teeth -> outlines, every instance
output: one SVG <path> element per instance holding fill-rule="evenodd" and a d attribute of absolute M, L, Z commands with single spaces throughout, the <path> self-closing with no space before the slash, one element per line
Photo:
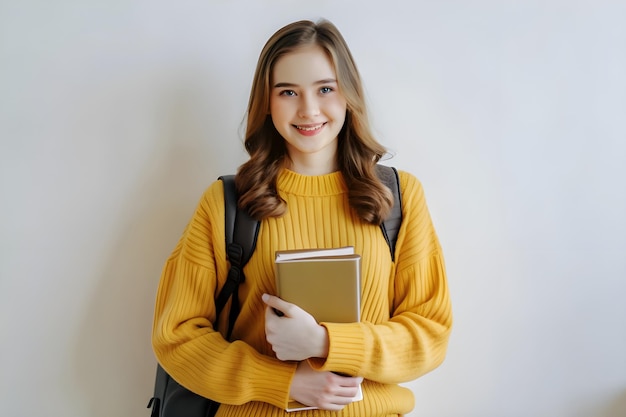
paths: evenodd
<path fill-rule="evenodd" d="M 323 124 L 323 123 L 316 126 L 310 127 L 297 126 L 296 124 L 296 128 L 303 131 L 313 131 L 319 129 Z"/>

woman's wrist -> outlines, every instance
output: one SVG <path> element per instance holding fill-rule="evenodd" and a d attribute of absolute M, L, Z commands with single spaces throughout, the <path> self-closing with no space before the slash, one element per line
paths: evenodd
<path fill-rule="evenodd" d="M 318 325 L 318 334 L 316 339 L 319 343 L 316 343 L 317 347 L 315 354 L 311 357 L 325 358 L 328 356 L 329 346 L 329 340 L 328 331 L 326 327 L 322 325 Z"/>

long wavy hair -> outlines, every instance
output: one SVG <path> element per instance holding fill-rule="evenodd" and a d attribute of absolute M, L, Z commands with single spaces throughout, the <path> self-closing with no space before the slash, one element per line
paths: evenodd
<path fill-rule="evenodd" d="M 326 52 L 336 72 L 339 91 L 343 94 L 347 102 L 346 120 L 338 136 L 337 165 L 347 185 L 349 204 L 359 217 L 366 222 L 378 225 L 385 219 L 393 204 L 392 194 L 376 176 L 375 165 L 387 151 L 374 137 L 371 132 L 360 75 L 351 53 L 343 37 L 333 24 L 325 20 L 316 23 L 309 21 L 298 21 L 279 29 L 267 42 L 261 52 L 255 72 L 247 110 L 247 125 L 244 144 L 251 159 L 239 167 L 236 182 L 240 197 L 239 202 L 256 219 L 282 216 L 287 209 L 285 201 L 279 196 L 276 185 L 278 175 L 288 161 L 287 147 L 284 140 L 274 126 L 270 113 L 270 101 L 272 72 L 275 64 L 283 56 L 305 46 L 317 45 Z"/>

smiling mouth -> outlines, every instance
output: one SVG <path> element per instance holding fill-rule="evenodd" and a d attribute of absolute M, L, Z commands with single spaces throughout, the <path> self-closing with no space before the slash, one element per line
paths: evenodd
<path fill-rule="evenodd" d="M 310 132 L 315 131 L 320 129 L 327 123 L 326 122 L 322 123 L 313 125 L 292 125 L 297 129 L 301 131 L 308 132 Z"/>

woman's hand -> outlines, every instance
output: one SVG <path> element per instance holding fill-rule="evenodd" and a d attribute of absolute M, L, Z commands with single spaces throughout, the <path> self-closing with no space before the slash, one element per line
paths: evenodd
<path fill-rule="evenodd" d="M 321 372 L 313 370 L 307 361 L 303 361 L 299 363 L 290 388 L 290 397 L 295 400 L 301 403 L 310 406 L 314 406 L 326 410 L 339 411 L 352 402 L 358 392 L 358 388 L 364 378 L 358 377 L 343 376 L 330 372 Z"/>
<path fill-rule="evenodd" d="M 311 315 L 296 305 L 287 302 L 277 297 L 265 293 L 262 299 L 266 303 L 265 322 L 266 339 L 271 345 L 278 359 L 285 361 L 290 360 L 299 361 L 314 357 L 326 358 L 328 354 L 328 336 L 326 328 L 318 324 Z M 277 314 L 278 310 L 282 315 Z"/>

